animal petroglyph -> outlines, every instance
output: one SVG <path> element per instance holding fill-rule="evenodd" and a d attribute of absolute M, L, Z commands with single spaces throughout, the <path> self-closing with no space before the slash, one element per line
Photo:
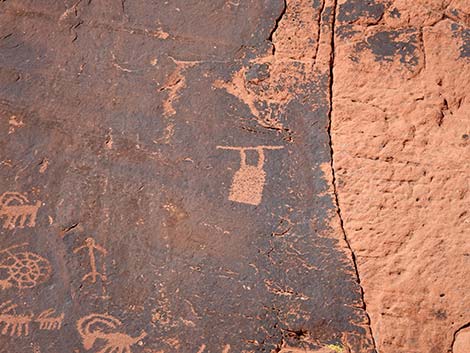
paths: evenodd
<path fill-rule="evenodd" d="M 20 289 L 32 288 L 48 279 L 51 272 L 51 267 L 48 260 L 32 252 L 15 252 L 14 249 L 28 245 L 27 243 L 22 243 L 24 244 L 15 245 L 0 251 L 0 276 L 7 276 L 0 279 L 0 289 L 7 289 L 13 287 Z"/>
<path fill-rule="evenodd" d="M 0 197 L 0 218 L 6 217 L 6 220 L 4 221 L 3 228 L 9 229 L 13 229 L 16 227 L 20 228 L 29 227 L 35 227 L 37 212 L 42 202 L 38 201 L 33 205 L 29 204 L 28 199 L 22 194 L 15 192 L 5 192 Z"/>
<path fill-rule="evenodd" d="M 64 316 L 63 312 L 61 315 L 57 316 L 51 316 L 55 313 L 55 309 L 49 309 L 44 311 L 37 316 L 34 321 L 38 323 L 39 323 L 39 329 L 42 330 L 58 330 L 61 328 L 64 317 Z"/>
<path fill-rule="evenodd" d="M 27 314 L 17 314 L 16 312 L 17 304 L 12 304 L 11 300 L 0 305 L 0 325 L 4 325 L 2 330 L 0 332 L 2 335 L 17 336 L 17 337 L 29 335 L 31 322 L 38 323 L 40 330 L 58 330 L 61 328 L 64 317 L 63 313 L 56 317 L 50 316 L 56 312 L 52 309 L 45 310 L 35 318 L 33 313 Z"/>
<path fill-rule="evenodd" d="M 0 324 L 4 324 L 1 334 L 4 335 L 15 336 L 19 337 L 24 335 L 28 337 L 29 333 L 30 324 L 33 318 L 33 314 L 26 315 L 22 314 L 17 314 L 16 311 L 17 305 L 12 303 L 10 300 L 0 305 Z"/>
<path fill-rule="evenodd" d="M 123 325 L 119 320 L 112 316 L 107 314 L 91 314 L 82 318 L 77 321 L 77 329 L 82 339 L 83 346 L 86 350 L 90 350 L 94 345 L 97 340 L 102 340 L 105 342 L 103 348 L 95 353 L 132 353 L 131 346 L 137 343 L 148 335 L 143 330 L 138 337 L 132 337 L 124 333 L 119 332 L 118 328 Z"/>
<path fill-rule="evenodd" d="M 94 239 L 89 237 L 85 240 L 85 244 L 73 250 L 73 252 L 76 253 L 84 249 L 87 249 L 89 258 L 91 271 L 82 277 L 82 281 L 84 281 L 88 278 L 91 278 L 92 283 L 96 282 L 97 277 L 101 278 L 102 282 L 106 280 L 106 276 L 104 273 L 104 264 L 103 267 L 103 273 L 99 273 L 97 270 L 95 252 L 95 250 L 103 255 L 107 255 L 107 251 L 102 246 L 98 245 Z"/>
<path fill-rule="evenodd" d="M 217 149 L 232 150 L 240 151 L 240 169 L 235 174 L 233 178 L 229 196 L 229 200 L 236 202 L 254 205 L 260 205 L 266 177 L 266 173 L 263 168 L 265 159 L 264 150 L 276 150 L 283 149 L 283 146 L 267 146 L 245 147 L 217 146 Z M 248 165 L 246 162 L 246 152 L 251 150 L 257 151 L 258 157 L 257 165 Z"/>

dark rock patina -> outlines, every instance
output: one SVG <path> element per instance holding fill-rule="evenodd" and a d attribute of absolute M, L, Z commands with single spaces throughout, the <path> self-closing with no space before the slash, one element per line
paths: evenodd
<path fill-rule="evenodd" d="M 252 107 L 229 90 L 220 88 L 243 70 L 249 92 L 265 93 L 264 81 L 273 92 L 283 91 L 283 80 L 271 77 L 281 71 L 274 60 L 266 63 L 255 61 L 273 51 L 272 34 L 285 10 L 283 1 L 102 1 L 14 1 L 0 2 L 0 194 L 4 195 L 1 224 L 2 276 L 0 319 L 0 352 L 99 352 L 106 347 L 120 353 L 141 352 L 272 352 L 294 347 L 315 351 L 334 351 L 373 352 L 373 347 L 354 266 L 345 247 L 339 227 L 330 225 L 337 216 L 331 185 L 322 168 L 330 166 L 329 112 L 330 66 L 318 67 L 310 77 L 300 77 L 293 85 L 295 92 L 287 103 L 275 99 L 255 99 Z M 331 29 L 334 10 L 324 4 L 308 2 L 324 28 Z M 264 165 L 260 169 L 260 149 L 245 150 L 248 166 L 240 166 L 242 151 L 225 148 L 271 146 L 264 150 Z M 310 43 L 322 54 L 318 29 L 311 31 Z M 265 119 L 276 119 L 279 123 L 261 123 L 253 116 L 254 109 Z M 308 63 L 293 59 L 292 67 L 301 72 Z M 10 271 L 17 265 L 24 277 Z"/>

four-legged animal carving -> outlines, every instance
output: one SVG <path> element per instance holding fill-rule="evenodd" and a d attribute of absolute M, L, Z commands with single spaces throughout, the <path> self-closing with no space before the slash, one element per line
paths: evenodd
<path fill-rule="evenodd" d="M 39 314 L 35 320 L 35 322 L 39 323 L 39 329 L 44 330 L 59 330 L 61 327 L 64 317 L 63 312 L 60 316 L 54 317 L 51 316 L 55 313 L 55 309 L 48 309 Z"/>
<path fill-rule="evenodd" d="M 131 348 L 130 347 L 138 342 L 147 335 L 143 330 L 138 337 L 132 337 L 126 334 L 120 332 L 116 332 L 116 328 L 123 324 L 113 316 L 106 314 L 91 314 L 78 320 L 77 325 L 77 329 L 82 339 L 84 348 L 87 350 L 91 349 L 97 340 L 101 340 L 105 341 L 104 347 L 96 353 L 132 353 Z"/>
<path fill-rule="evenodd" d="M 104 346 L 98 353 L 132 353 L 130 347 L 148 335 L 143 330 L 137 338 L 114 330 L 123 323 L 112 316 L 105 314 L 91 314 L 77 321 L 77 329 L 82 338 L 84 348 L 88 350 L 92 348 L 96 340 L 104 340 Z M 0 289 L 6 289 L 15 286 L 21 289 L 31 288 L 48 278 L 50 274 L 50 265 L 47 260 L 36 254 L 29 252 L 13 252 L 12 249 L 26 245 L 26 243 L 1 250 L 0 254 L 5 253 L 4 259 L 0 259 L 0 270 L 7 274 L 6 278 L 0 279 Z M 60 330 L 65 315 L 53 316 L 56 311 L 52 309 L 44 310 L 35 319 L 34 314 L 16 314 L 17 305 L 10 301 L 0 304 L 0 325 L 4 325 L 0 333 L 4 335 L 15 336 L 28 336 L 31 322 L 39 323 L 39 330 Z M 0 219 L 6 217 L 2 227 L 8 229 L 34 227 L 38 210 L 41 204 L 40 200 L 34 204 L 30 204 L 27 198 L 19 192 L 5 192 L 0 197 Z M 89 249 L 92 272 L 84 276 L 83 280 L 91 277 L 93 284 L 98 276 L 105 280 L 105 275 L 97 272 L 94 253 L 94 249 L 106 255 L 106 250 L 95 243 L 92 238 L 88 238 L 85 246 L 75 249 L 75 253 L 85 247 Z"/>
<path fill-rule="evenodd" d="M 18 306 L 10 302 L 12 301 L 8 301 L 0 305 L 0 324 L 5 324 L 1 332 L 2 335 L 17 336 L 29 336 L 29 326 L 32 320 L 33 315 L 20 315 L 16 314 L 15 309 Z"/>
<path fill-rule="evenodd" d="M 0 197 L 0 218 L 6 217 L 3 227 L 7 229 L 14 229 L 17 225 L 20 229 L 26 226 L 34 228 L 36 219 L 37 212 L 42 202 L 38 201 L 35 204 L 31 205 L 26 197 L 20 193 L 16 192 L 5 192 Z"/>

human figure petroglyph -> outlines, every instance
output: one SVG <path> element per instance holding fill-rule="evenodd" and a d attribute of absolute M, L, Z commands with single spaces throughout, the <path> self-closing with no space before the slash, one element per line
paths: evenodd
<path fill-rule="evenodd" d="M 132 337 L 124 333 L 119 332 L 118 329 L 123 324 L 119 320 L 112 316 L 107 314 L 91 314 L 82 318 L 77 321 L 77 329 L 82 339 L 83 346 L 86 350 L 90 350 L 94 345 L 97 340 L 101 340 L 105 341 L 104 347 L 95 353 L 132 353 L 131 346 L 137 343 L 148 335 L 143 330 L 138 337 Z"/>
<path fill-rule="evenodd" d="M 23 194 L 16 192 L 5 192 L 0 197 L 0 218 L 6 217 L 2 228 L 13 229 L 16 227 L 20 228 L 29 227 L 35 227 L 37 212 L 42 202 L 38 201 L 34 205 L 28 204 L 29 202 L 27 198 Z"/>
<path fill-rule="evenodd" d="M 57 316 L 51 316 L 56 313 L 54 309 L 47 309 L 41 313 L 36 317 L 34 321 L 38 323 L 39 323 L 39 329 L 42 330 L 58 330 L 61 328 L 64 317 L 64 316 L 63 312 L 61 315 Z"/>
<path fill-rule="evenodd" d="M 33 314 L 25 315 L 27 314 L 17 314 L 15 309 L 17 308 L 17 304 L 12 304 L 11 300 L 0 305 L 0 324 L 4 324 L 1 334 L 4 335 L 15 336 L 19 337 L 24 335 L 28 337 L 29 333 L 30 324 L 33 318 Z"/>
<path fill-rule="evenodd" d="M 27 243 L 17 245 L 1 250 L 0 251 L 0 274 L 6 274 L 6 278 L 0 278 L 0 289 L 7 289 L 13 287 L 20 289 L 32 288 L 48 279 L 51 272 L 51 267 L 48 260 L 32 252 L 16 252 L 13 250 L 28 245 Z"/>
<path fill-rule="evenodd" d="M 106 276 L 104 273 L 100 273 L 97 270 L 95 252 L 95 250 L 105 256 L 107 255 L 107 250 L 100 246 L 96 242 L 92 237 L 88 237 L 85 241 L 85 244 L 73 250 L 73 252 L 76 253 L 84 249 L 87 249 L 89 258 L 91 271 L 82 277 L 82 281 L 84 281 L 88 278 L 91 278 L 92 283 L 95 283 L 98 276 L 102 281 L 106 281 Z M 103 267 L 103 272 L 104 272 L 104 265 Z"/>
<path fill-rule="evenodd" d="M 229 200 L 236 202 L 254 205 L 260 205 L 266 177 L 266 173 L 263 168 L 265 160 L 264 150 L 276 150 L 283 149 L 285 146 L 267 146 L 245 147 L 217 146 L 217 149 L 232 150 L 240 151 L 240 168 L 234 175 L 230 189 Z M 258 160 L 257 165 L 248 165 L 246 162 L 246 152 L 251 150 L 256 151 L 258 155 Z"/>

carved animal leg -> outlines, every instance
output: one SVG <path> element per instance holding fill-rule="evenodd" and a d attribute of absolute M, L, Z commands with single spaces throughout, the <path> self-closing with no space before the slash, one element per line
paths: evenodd
<path fill-rule="evenodd" d="M 115 352 L 118 348 L 117 346 L 113 346 L 109 344 L 107 345 L 103 348 L 103 349 L 98 352 L 99 353 L 111 353 Z"/>
<path fill-rule="evenodd" d="M 28 225 L 29 227 L 33 227 L 35 225 L 36 213 L 37 212 L 33 212 L 28 215 Z"/>
<path fill-rule="evenodd" d="M 27 218 L 28 220 L 28 215 L 26 214 L 19 216 L 20 220 L 20 226 L 18 227 L 23 228 L 24 228 L 24 226 L 26 222 Z"/>
<path fill-rule="evenodd" d="M 5 325 L 1 333 L 3 334 L 1 335 L 11 335 L 13 334 L 9 334 L 9 331 L 11 324 L 10 324 L 6 322 L 5 321 Z"/>
<path fill-rule="evenodd" d="M 11 216 L 7 215 L 7 218 L 5 222 L 3 227 L 7 229 L 13 229 L 15 228 L 16 218 L 15 216 Z"/>
<path fill-rule="evenodd" d="M 35 207 L 34 205 L 34 209 L 30 214 L 30 219 L 29 224 L 30 226 L 34 226 L 35 224 L 38 210 L 41 205 L 41 202 L 39 201 L 37 201 Z"/>
<path fill-rule="evenodd" d="M 22 322 L 17 324 L 12 325 L 15 327 L 16 331 L 16 336 L 18 337 L 22 336 L 23 326 Z"/>
<path fill-rule="evenodd" d="M 22 215 L 21 217 L 21 215 L 18 215 L 14 216 L 11 226 L 13 227 L 11 229 L 15 228 L 18 221 L 19 219 L 21 224 Z M 23 227 L 20 223 L 19 228 L 23 228 Z"/>
<path fill-rule="evenodd" d="M 18 324 L 16 324 L 12 323 L 11 325 L 10 323 L 11 328 L 10 332 L 10 336 L 16 336 L 14 335 L 18 336 L 17 331 L 18 333 Z"/>

